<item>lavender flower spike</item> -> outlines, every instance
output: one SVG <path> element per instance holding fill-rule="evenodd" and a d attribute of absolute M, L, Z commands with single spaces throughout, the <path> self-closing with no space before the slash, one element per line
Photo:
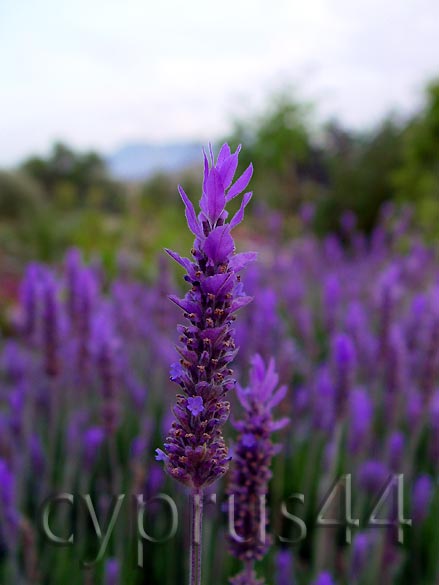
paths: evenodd
<path fill-rule="evenodd" d="M 317 578 L 313 583 L 313 585 L 334 585 L 334 581 L 332 577 L 329 573 L 325 572 L 319 574 Z"/>
<path fill-rule="evenodd" d="M 230 364 L 236 354 L 232 325 L 236 311 L 251 301 L 251 297 L 245 295 L 238 273 L 257 256 L 253 253 L 235 254 L 235 245 L 230 231 L 243 220 L 245 208 L 253 195 L 249 192 L 244 194 L 239 209 L 229 222 L 225 204 L 244 191 L 252 176 L 252 165 L 232 184 L 238 163 L 239 147 L 233 155 L 228 145 L 224 143 L 215 162 L 211 149 L 210 160 L 204 154 L 204 176 L 200 206 L 201 210 L 198 215 L 183 189 L 179 186 L 179 192 L 184 204 L 187 223 L 195 238 L 192 254 L 193 260 L 181 257 L 175 252 L 166 250 L 171 257 L 184 267 L 187 273 L 184 279 L 192 286 L 183 299 L 169 296 L 183 311 L 189 324 L 179 326 L 180 342 L 177 349 L 181 357 L 171 368 L 171 379 L 181 387 L 183 393 L 178 395 L 174 412 L 175 418 L 164 446 L 164 451 L 157 449 L 157 459 L 164 461 L 167 472 L 175 479 L 193 490 L 191 557 L 191 584 L 199 584 L 201 572 L 201 546 L 202 490 L 222 476 L 228 468 L 228 452 L 221 430 L 229 416 L 230 406 L 225 396 L 235 385 Z"/>
<path fill-rule="evenodd" d="M 185 205 L 188 226 L 196 237 L 192 253 L 194 261 L 181 257 L 173 251 L 166 251 L 188 271 L 184 279 L 192 285 L 184 298 L 170 297 L 184 312 L 189 324 L 185 326 L 179 326 L 180 342 L 177 349 L 181 357 L 180 361 L 171 367 L 171 379 L 179 385 L 184 393 L 177 396 L 177 403 L 174 409 L 176 419 L 172 426 L 163 451 L 157 449 L 157 459 L 164 460 L 166 469 L 170 475 L 190 488 L 201 489 L 213 483 L 227 471 L 229 457 L 221 430 L 229 415 L 230 405 L 225 399 L 227 392 L 234 388 L 235 382 L 229 365 L 237 353 L 231 327 L 235 312 L 249 302 L 252 298 L 245 295 L 238 272 L 249 262 L 255 259 L 255 253 L 236 254 L 231 231 L 243 218 L 244 209 L 251 197 L 251 193 L 245 193 L 239 210 L 228 224 L 225 203 L 236 196 L 247 186 L 252 174 L 251 165 L 232 186 L 232 180 L 237 167 L 239 149 L 232 155 L 227 144 L 221 148 L 215 165 L 212 156 L 210 165 L 205 154 L 203 192 L 200 202 L 201 211 L 197 217 L 192 204 L 180 186 L 179 191 Z"/>
<path fill-rule="evenodd" d="M 270 539 L 265 533 L 267 522 L 265 507 L 265 500 L 271 475 L 270 467 L 273 456 L 279 451 L 278 446 L 273 444 L 271 434 L 287 425 L 290 419 L 284 418 L 277 421 L 273 421 L 272 410 L 285 397 L 287 389 L 285 385 L 277 389 L 278 379 L 273 359 L 266 366 L 259 355 L 255 355 L 251 361 L 250 382 L 247 388 L 238 387 L 238 398 L 245 411 L 243 419 L 234 423 L 239 433 L 234 453 L 234 465 L 228 490 L 229 497 L 234 496 L 230 501 L 234 514 L 234 533 L 229 538 L 231 554 L 245 563 L 245 570 L 230 581 L 234 585 L 253 585 L 261 582 L 256 579 L 253 569 L 254 562 L 261 559 L 266 553 L 270 545 Z"/>
<path fill-rule="evenodd" d="M 105 568 L 105 575 L 104 579 L 105 585 L 119 585 L 120 581 L 120 567 L 119 562 L 116 558 L 111 558 L 106 561 Z"/>

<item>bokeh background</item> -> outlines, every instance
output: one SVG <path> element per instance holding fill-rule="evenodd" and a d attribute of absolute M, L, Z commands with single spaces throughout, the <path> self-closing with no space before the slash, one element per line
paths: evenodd
<path fill-rule="evenodd" d="M 439 4 L 433 0 L 382 1 L 312 0 L 297 4 L 286 0 L 225 2 L 209 6 L 198 0 L 179 2 L 41 0 L 31 3 L 3 0 L 0 5 L 0 340 L 1 362 L 0 401 L 0 511 L 0 583 L 108 583 L 119 572 L 120 583 L 185 583 L 184 528 L 170 545 L 148 545 L 146 571 L 133 570 L 132 549 L 122 528 L 112 540 L 108 559 L 92 571 L 80 571 L 77 558 L 93 549 L 93 539 L 83 538 L 78 550 L 58 550 L 45 544 L 36 524 L 38 505 L 50 490 L 93 490 L 105 513 L 112 488 L 171 491 L 185 510 L 185 496 L 163 476 L 152 455 L 163 439 L 175 390 L 167 379 L 179 317 L 166 298 L 168 293 L 184 289 L 181 274 L 163 255 L 164 246 L 189 254 L 191 243 L 176 186 L 181 182 L 194 202 L 200 197 L 203 145 L 242 144 L 239 171 L 254 162 L 253 200 L 236 235 L 239 250 L 258 249 L 262 261 L 244 277 L 255 300 L 240 318 L 237 375 L 244 384 L 251 353 L 276 357 L 282 381 L 290 385 L 289 404 L 282 406 L 293 422 L 278 440 L 283 446 L 273 478 L 273 507 L 294 490 L 310 493 L 306 513 L 311 533 L 302 544 L 281 549 L 279 541 L 260 568 L 268 582 L 310 584 L 326 569 L 337 583 L 438 585 L 439 305 Z M 334 545 L 317 538 L 313 520 L 335 459 L 337 472 L 354 473 L 363 491 L 357 510 L 362 518 L 390 472 L 407 474 L 406 504 L 419 521 L 402 547 L 361 531 L 356 548 L 346 547 L 336 533 Z M 206 551 L 206 583 L 225 583 L 236 567 L 227 557 L 226 545 L 214 546 L 224 535 L 224 517 L 211 513 Z M 349 385 L 350 404 L 345 424 L 345 442 L 336 442 L 334 396 L 338 383 Z M 118 403 L 115 429 L 105 428 L 105 407 L 109 400 Z M 106 388 L 105 359 L 115 391 Z M 277 515 L 274 528 L 287 530 Z M 153 510 L 154 522 L 161 527 L 160 513 Z"/>

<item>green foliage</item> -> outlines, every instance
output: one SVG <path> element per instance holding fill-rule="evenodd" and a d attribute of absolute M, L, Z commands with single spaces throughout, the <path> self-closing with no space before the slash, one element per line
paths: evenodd
<path fill-rule="evenodd" d="M 0 220 L 13 220 L 33 214 L 42 201 L 42 193 L 37 183 L 33 180 L 22 173 L 14 172 L 0 171 Z"/>
<path fill-rule="evenodd" d="M 80 207 L 92 207 L 112 213 L 118 213 L 124 210 L 125 199 L 122 187 L 108 177 L 104 160 L 96 152 L 77 153 L 62 143 L 56 143 L 48 158 L 32 157 L 23 163 L 22 170 L 39 183 L 47 198 L 48 202 L 64 209 L 70 209 Z"/>
<path fill-rule="evenodd" d="M 425 105 L 423 109 L 408 125 L 402 137 L 402 159 L 392 178 L 397 194 L 398 200 L 415 202 L 419 220 L 427 229 L 434 228 L 438 233 L 439 227 L 439 79 L 431 83 L 427 88 Z"/>
<path fill-rule="evenodd" d="M 401 157 L 401 130 L 396 120 L 386 119 L 374 130 L 362 135 L 357 135 L 344 131 L 335 124 L 331 124 L 327 129 L 326 163 L 328 168 L 329 182 L 328 189 L 319 202 L 317 211 L 316 226 L 321 233 L 338 229 L 341 215 L 347 210 L 353 211 L 357 216 L 359 227 L 367 233 L 373 228 L 378 218 L 380 209 L 385 202 L 393 198 L 392 174 L 400 163 Z"/>
<path fill-rule="evenodd" d="M 245 146 L 240 157 L 241 170 L 252 162 L 255 170 L 252 186 L 258 193 L 258 199 L 267 200 L 272 206 L 285 210 L 297 210 L 301 202 L 309 197 L 309 192 L 315 193 L 319 191 L 324 175 L 322 151 L 313 144 L 312 133 L 309 122 L 310 108 L 295 101 L 289 92 L 284 92 L 274 96 L 265 112 L 245 120 L 236 121 L 233 133 L 226 139 L 234 147 L 241 143 Z"/>
<path fill-rule="evenodd" d="M 243 169 L 251 160 L 256 168 L 251 188 L 258 193 L 258 202 L 262 200 L 272 207 L 288 213 L 296 212 L 303 202 L 313 202 L 316 206 L 315 228 L 321 233 L 340 230 L 340 217 L 347 210 L 355 212 L 361 229 L 369 233 L 375 225 L 382 205 L 390 201 L 415 205 L 417 219 L 426 231 L 439 223 L 439 81 L 428 86 L 425 107 L 407 123 L 394 118 L 386 118 L 374 128 L 361 133 L 343 129 L 335 122 L 316 130 L 310 122 L 310 108 L 297 103 L 291 93 L 286 92 L 273 97 L 262 114 L 237 121 L 231 136 L 227 139 L 234 147 L 241 142 L 245 147 L 240 161 Z"/>

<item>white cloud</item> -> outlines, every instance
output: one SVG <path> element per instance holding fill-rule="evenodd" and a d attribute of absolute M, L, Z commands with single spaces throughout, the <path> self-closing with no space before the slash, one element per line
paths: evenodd
<path fill-rule="evenodd" d="M 375 121 L 392 107 L 410 110 L 415 106 L 424 82 L 439 71 L 439 4 L 434 0 L 355 0 L 309 0 L 299 3 L 288 0 L 274 0 L 269 4 L 260 0 L 224 0 L 213 9 L 201 0 L 155 2 L 144 0 L 65 0 L 42 0 L 24 5 L 12 0 L 3 0 L 0 6 L 0 21 L 2 88 L 0 95 L 0 163 L 12 162 L 34 150 L 46 149 L 54 138 L 62 138 L 79 147 L 95 147 L 108 151 L 124 141 L 200 137 L 206 140 L 226 131 L 230 112 L 246 109 L 284 80 L 296 82 L 305 95 L 319 100 L 321 116 L 337 115 L 347 123 L 359 126 Z M 238 95 L 244 104 L 235 102 Z"/>

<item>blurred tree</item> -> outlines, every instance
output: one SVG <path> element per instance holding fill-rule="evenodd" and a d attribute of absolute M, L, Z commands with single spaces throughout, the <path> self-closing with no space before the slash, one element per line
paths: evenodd
<path fill-rule="evenodd" d="M 296 102 L 288 90 L 274 96 L 265 112 L 249 119 L 236 121 L 231 135 L 226 140 L 234 147 L 241 143 L 244 147 L 239 161 L 242 169 L 252 161 L 255 169 L 252 185 L 258 192 L 259 198 L 264 197 L 275 207 L 285 210 L 297 210 L 303 201 L 315 195 L 327 181 L 322 150 L 313 143 L 309 119 L 310 107 Z"/>
<path fill-rule="evenodd" d="M 22 170 L 38 182 L 50 202 L 63 207 L 97 207 L 109 212 L 121 212 L 124 208 L 125 204 L 123 191 L 120 185 L 109 177 L 104 159 L 94 152 L 77 153 L 67 146 L 61 143 L 56 143 L 47 159 L 39 157 L 33 157 L 25 161 L 22 166 Z"/>
<path fill-rule="evenodd" d="M 393 175 L 393 182 L 397 192 L 398 199 L 415 203 L 418 218 L 427 229 L 434 227 L 436 234 L 439 228 L 439 78 L 428 85 L 426 93 L 425 105 L 422 110 L 407 126 L 402 137 L 402 156 L 400 164 Z"/>
<path fill-rule="evenodd" d="M 328 125 L 326 131 L 326 164 L 329 175 L 329 188 L 317 205 L 316 226 L 319 231 L 338 230 L 340 226 L 340 219 L 344 211 L 351 210 L 357 215 L 358 226 L 368 233 L 375 225 L 381 206 L 394 196 L 392 174 L 401 162 L 401 126 L 395 119 L 387 118 L 376 129 L 362 134 L 351 133 L 341 128 L 338 124 L 333 122 Z"/>
<path fill-rule="evenodd" d="M 41 189 L 36 181 L 22 173 L 18 172 L 14 172 L 0 171 L 0 219 L 13 220 L 18 219 L 26 215 L 32 215 L 43 200 Z"/>
<path fill-rule="evenodd" d="M 178 194 L 177 185 L 182 184 L 186 192 L 195 199 L 201 196 L 199 189 L 200 179 L 201 175 L 198 169 L 191 168 L 181 173 L 169 174 L 162 172 L 158 172 L 153 175 L 142 184 L 138 190 L 138 194 L 141 206 L 143 210 L 148 212 L 161 208 L 178 206 L 177 209 L 180 210 L 181 200 Z"/>
<path fill-rule="evenodd" d="M 439 80 L 428 86 L 426 104 L 420 113 L 407 123 L 394 117 L 385 118 L 377 127 L 363 132 L 354 132 L 343 128 L 336 122 L 329 123 L 323 132 L 316 130 L 310 121 L 310 107 L 296 102 L 288 91 L 273 96 L 263 114 L 236 121 L 232 134 L 227 140 L 234 146 L 242 142 L 244 148 L 240 161 L 242 170 L 252 160 L 255 170 L 252 188 L 258 192 L 258 201 L 262 200 L 284 212 L 296 212 L 303 203 L 316 203 L 315 228 L 321 233 L 340 230 L 340 219 L 345 211 L 350 210 L 356 214 L 359 227 L 368 233 L 372 230 L 379 216 L 380 209 L 384 203 L 394 200 L 415 204 L 419 215 L 439 225 Z"/>

